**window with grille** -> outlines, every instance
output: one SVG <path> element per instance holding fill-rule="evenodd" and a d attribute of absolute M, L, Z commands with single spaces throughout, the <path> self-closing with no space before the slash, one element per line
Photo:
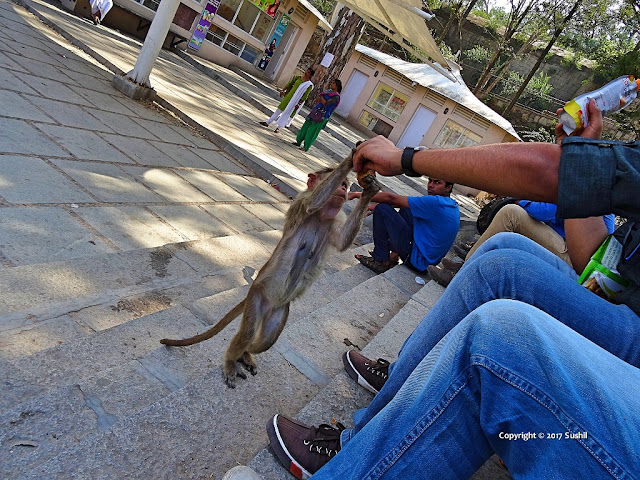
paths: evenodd
<path fill-rule="evenodd" d="M 459 124 L 449 119 L 448 119 L 436 138 L 433 145 L 443 148 L 454 148 L 478 145 L 482 139 L 482 137 Z"/>
<path fill-rule="evenodd" d="M 371 108 L 386 117 L 394 121 L 394 122 L 398 120 L 409 100 L 408 96 L 383 83 L 380 82 L 367 104 Z"/>
<path fill-rule="evenodd" d="M 217 15 L 264 43 L 273 27 L 275 20 L 251 2 L 248 0 L 223 0 L 220 5 L 217 11 Z M 153 0 L 144 0 L 148 2 Z"/>

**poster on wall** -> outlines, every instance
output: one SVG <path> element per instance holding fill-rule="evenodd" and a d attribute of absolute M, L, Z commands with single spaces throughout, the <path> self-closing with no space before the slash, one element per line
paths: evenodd
<path fill-rule="evenodd" d="M 290 17 L 284 14 L 283 14 L 275 30 L 271 41 L 269 45 L 266 50 L 265 50 L 261 59 L 257 66 L 262 70 L 265 70 L 268 65 L 270 60 L 286 29 L 290 22 Z"/>
<path fill-rule="evenodd" d="M 281 3 L 281 0 L 248 0 L 253 4 L 263 11 L 268 15 L 273 18 L 275 18 L 278 9 Z"/>
<path fill-rule="evenodd" d="M 217 10 L 222 0 L 209 0 L 203 11 L 195 30 L 189 43 L 188 47 L 194 50 L 199 50 L 206 35 L 210 27 Z"/>

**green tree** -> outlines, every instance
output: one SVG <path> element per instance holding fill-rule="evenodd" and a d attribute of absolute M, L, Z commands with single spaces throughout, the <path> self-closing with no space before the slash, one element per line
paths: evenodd
<path fill-rule="evenodd" d="M 493 68 L 498 62 L 501 56 L 509 47 L 513 37 L 520 29 L 525 20 L 535 8 L 539 0 L 511 0 L 511 10 L 508 15 L 507 22 L 490 59 L 485 66 L 473 91 L 474 94 L 478 94 L 489 81 L 491 77 L 491 72 Z"/>
<path fill-rule="evenodd" d="M 575 15 L 582 4 L 584 0 L 574 0 L 573 4 L 570 4 L 571 9 L 567 11 L 562 8 L 568 6 L 561 0 L 557 3 L 548 6 L 552 11 L 553 15 L 550 16 L 552 20 L 551 37 L 545 48 L 540 54 L 536 63 L 523 81 L 520 87 L 504 110 L 502 115 L 506 115 L 510 113 L 519 98 L 526 88 L 528 84 L 538 70 L 547 55 L 565 28 Z"/>

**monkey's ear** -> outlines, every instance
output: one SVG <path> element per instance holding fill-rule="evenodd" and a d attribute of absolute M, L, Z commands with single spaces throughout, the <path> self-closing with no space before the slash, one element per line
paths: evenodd
<path fill-rule="evenodd" d="M 315 187 L 319 180 L 319 176 L 315 173 L 309 173 L 308 175 L 307 186 L 309 189 L 313 189 Z"/>

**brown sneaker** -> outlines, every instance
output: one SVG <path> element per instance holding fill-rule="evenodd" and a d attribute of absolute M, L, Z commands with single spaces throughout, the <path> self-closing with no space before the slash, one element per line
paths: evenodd
<path fill-rule="evenodd" d="M 465 260 L 467 256 L 469 250 L 458 244 L 456 244 L 451 247 L 452 251 L 462 259 Z"/>
<path fill-rule="evenodd" d="M 455 273 L 457 273 L 460 269 L 464 263 L 465 262 L 456 262 L 447 258 L 443 258 L 441 264 L 442 262 L 443 267 Z"/>
<path fill-rule="evenodd" d="M 306 426 L 302 423 L 277 414 L 267 423 L 267 431 L 271 446 L 280 462 L 298 479 L 307 479 L 328 462 L 334 456 L 340 451 L 340 434 L 345 428 L 341 423 L 337 423 L 335 427 L 325 424 L 315 427 Z"/>
<path fill-rule="evenodd" d="M 452 280 L 455 275 L 455 273 L 447 269 L 442 268 L 432 265 L 430 265 L 427 270 L 430 277 L 442 286 L 447 287 Z"/>
<path fill-rule="evenodd" d="M 360 385 L 376 395 L 386 382 L 388 375 L 389 361 L 380 358 L 376 362 L 365 357 L 356 350 L 351 350 L 343 353 L 343 362 L 346 370 L 350 377 L 356 381 Z"/>

